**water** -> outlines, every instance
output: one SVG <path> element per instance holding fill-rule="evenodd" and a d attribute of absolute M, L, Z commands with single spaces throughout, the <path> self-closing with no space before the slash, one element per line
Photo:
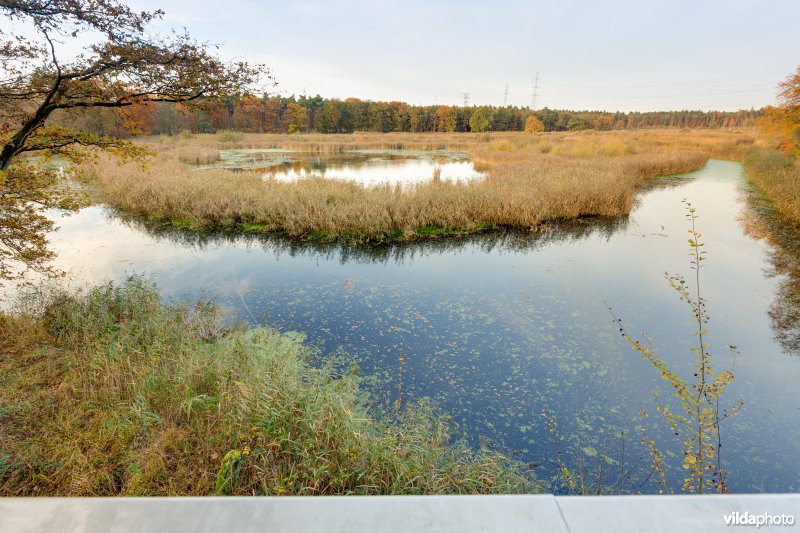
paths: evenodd
<path fill-rule="evenodd" d="M 265 179 L 275 179 L 281 181 L 295 181 L 313 176 L 344 181 L 353 181 L 366 186 L 385 184 L 406 186 L 435 180 L 462 182 L 483 179 L 485 174 L 477 170 L 466 153 L 449 151 L 369 150 L 362 150 L 321 154 L 317 152 L 296 152 L 279 149 L 238 149 L 220 151 L 220 162 L 213 165 L 207 165 L 199 168 L 223 168 L 263 171 Z"/>
<path fill-rule="evenodd" d="M 51 237 L 61 267 L 69 270 L 75 282 L 121 279 L 135 271 L 152 275 L 168 299 L 215 298 L 232 316 L 254 323 L 266 321 L 280 330 L 300 330 L 326 354 L 345 352 L 361 364 L 378 405 L 390 413 L 404 403 L 428 396 L 455 420 L 471 443 L 488 442 L 516 452 L 544 478 L 556 472 L 558 453 L 577 472 L 583 468 L 594 477 L 597 451 L 612 456 L 605 470 L 606 482 L 616 484 L 623 469 L 631 473 L 623 488 L 655 492 L 646 452 L 639 443 L 643 427 L 668 453 L 680 453 L 655 411 L 654 390 L 666 398 L 671 393 L 650 367 L 618 335 L 607 307 L 611 306 L 632 333 L 647 332 L 668 364 L 685 375 L 692 373 L 692 315 L 663 279 L 663 272 L 690 274 L 687 226 L 682 199 L 689 199 L 697 209 L 708 258 L 701 277 L 711 319 L 709 341 L 717 369 L 732 367 L 737 380 L 725 393 L 725 405 L 744 399 L 744 411 L 723 424 L 723 458 L 732 491 L 795 491 L 800 477 L 800 379 L 798 270 L 788 268 L 798 252 L 780 244 L 796 241 L 796 234 L 775 234 L 757 213 L 738 164 L 711 160 L 707 167 L 683 179 L 663 180 L 641 195 L 630 218 L 578 221 L 539 235 L 504 233 L 383 248 L 352 248 L 255 237 L 200 236 L 123 220 L 97 206 L 58 221 L 62 229 Z"/>

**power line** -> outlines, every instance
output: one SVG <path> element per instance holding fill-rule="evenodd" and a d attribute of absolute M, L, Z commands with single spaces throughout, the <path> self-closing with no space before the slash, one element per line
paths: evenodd
<path fill-rule="evenodd" d="M 775 76 L 780 74 L 784 71 L 772 71 L 774 72 L 755 74 L 730 76 L 726 77 L 710 78 L 702 80 L 668 81 L 664 82 L 640 84 L 620 85 L 598 85 L 548 84 L 548 87 L 561 88 L 607 89 L 624 89 L 642 87 L 686 85 L 720 81 L 746 79 L 755 79 Z"/>
<path fill-rule="evenodd" d="M 588 97 L 596 99 L 650 99 L 680 97 L 709 97 L 725 95 L 748 94 L 771 90 L 772 88 L 762 87 L 752 88 L 729 91 L 698 92 L 686 93 L 679 93 L 652 95 L 650 94 L 624 95 L 615 94 L 611 95 L 605 95 L 581 93 L 580 94 L 570 93 L 558 93 L 558 96 L 572 98 L 584 98 Z"/>

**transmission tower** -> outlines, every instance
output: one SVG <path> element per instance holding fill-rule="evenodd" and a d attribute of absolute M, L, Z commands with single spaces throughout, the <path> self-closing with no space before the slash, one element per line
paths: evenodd
<path fill-rule="evenodd" d="M 504 102 L 503 106 L 505 107 L 507 106 L 509 90 L 508 83 L 505 86 L 504 98 Z"/>
<path fill-rule="evenodd" d="M 539 84 L 539 72 L 536 73 L 536 74 L 532 96 L 531 103 L 531 109 L 534 110 L 536 109 L 536 105 L 538 96 Z"/>
<path fill-rule="evenodd" d="M 468 107 L 469 105 L 470 93 L 466 92 L 462 93 L 464 103 L 464 107 Z"/>

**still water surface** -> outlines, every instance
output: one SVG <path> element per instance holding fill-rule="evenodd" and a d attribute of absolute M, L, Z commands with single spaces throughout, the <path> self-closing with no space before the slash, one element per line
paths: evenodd
<path fill-rule="evenodd" d="M 450 151 L 378 150 L 358 150 L 328 153 L 307 152 L 278 149 L 233 149 L 220 151 L 220 161 L 212 165 L 201 166 L 200 170 L 208 168 L 223 168 L 262 171 L 264 178 L 290 182 L 312 177 L 355 182 L 365 186 L 385 184 L 405 186 L 437 180 L 455 182 L 464 182 L 482 179 L 486 175 L 477 169 L 466 153 Z"/>
<path fill-rule="evenodd" d="M 709 342 L 718 369 L 732 367 L 737 381 L 725 392 L 729 405 L 742 397 L 745 410 L 723 425 L 723 457 L 733 491 L 796 491 L 800 477 L 800 357 L 798 346 L 797 280 L 785 273 L 786 256 L 755 213 L 739 164 L 712 160 L 705 168 L 682 179 L 662 180 L 641 195 L 630 217 L 609 221 L 579 221 L 539 235 L 505 233 L 373 249 L 307 244 L 278 239 L 214 237 L 164 230 L 121 219 L 99 206 L 59 220 L 61 229 L 51 237 L 61 265 L 76 282 L 94 282 L 140 272 L 151 274 L 168 299 L 214 298 L 238 319 L 306 333 L 323 354 L 347 353 L 359 362 L 380 405 L 390 412 L 399 404 L 429 397 L 459 424 L 462 432 L 474 443 L 490 441 L 532 463 L 541 478 L 555 473 L 557 452 L 573 467 L 586 463 L 593 472 L 597 451 L 611 455 L 604 476 L 615 484 L 622 468 L 632 470 L 624 489 L 658 490 L 647 476 L 649 462 L 639 442 L 643 426 L 668 451 L 679 453 L 673 438 L 655 414 L 644 423 L 640 413 L 654 413 L 654 390 L 666 398 L 670 392 L 648 365 L 619 336 L 606 306 L 611 306 L 632 333 L 647 332 L 669 365 L 688 376 L 693 365 L 691 312 L 665 283 L 663 272 L 690 274 L 687 224 L 682 198 L 696 205 L 708 255 L 701 278 L 711 320 Z"/>

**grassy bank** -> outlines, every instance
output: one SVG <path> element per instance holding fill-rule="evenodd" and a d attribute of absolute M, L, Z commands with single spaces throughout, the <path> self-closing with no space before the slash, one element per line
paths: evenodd
<path fill-rule="evenodd" d="M 188 309 L 163 305 L 154 286 L 136 277 L 120 286 L 105 285 L 80 293 L 49 290 L 30 293 L 14 315 L 0 313 L 0 495 L 82 495 L 331 494 L 417 494 L 514 492 L 535 490 L 518 465 L 496 452 L 473 452 L 460 442 L 451 442 L 446 424 L 421 405 L 391 423 L 381 421 L 369 413 L 355 376 L 311 367 L 308 360 L 312 353 L 298 334 L 280 334 L 268 329 L 223 328 L 213 307 L 204 304 Z"/>
<path fill-rule="evenodd" d="M 321 240 L 386 241 L 424 238 L 456 233 L 468 233 L 501 227 L 529 229 L 549 220 L 590 216 L 616 216 L 630 212 L 636 191 L 654 176 L 685 173 L 703 166 L 709 157 L 737 157 L 754 141 L 747 133 L 701 132 L 585 132 L 535 135 L 519 133 L 489 134 L 457 134 L 251 135 L 229 133 L 143 140 L 157 155 L 145 166 L 134 164 L 118 167 L 112 159 L 103 159 L 82 169 L 82 174 L 98 187 L 101 200 L 125 211 L 188 228 L 230 228 L 259 232 L 274 232 Z M 290 183 L 263 180 L 260 172 L 235 172 L 225 169 L 193 170 L 191 165 L 216 161 L 220 148 L 281 148 L 322 152 L 335 152 L 355 149 L 466 150 L 488 175 L 485 180 L 463 184 L 430 182 L 405 190 L 388 186 L 365 188 L 357 184 L 312 178 Z"/>
<path fill-rule="evenodd" d="M 789 155 L 777 151 L 764 149 L 754 149 L 749 151 L 743 160 L 743 164 L 749 178 L 765 195 L 770 201 L 774 209 L 793 224 L 800 227 L 800 161 Z"/>

